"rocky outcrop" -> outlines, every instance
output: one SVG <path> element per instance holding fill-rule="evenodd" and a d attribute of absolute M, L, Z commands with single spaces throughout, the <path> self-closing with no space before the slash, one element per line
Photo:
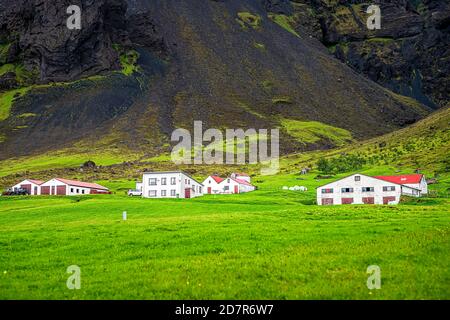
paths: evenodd
<path fill-rule="evenodd" d="M 82 29 L 78 31 L 66 29 L 66 9 L 70 0 L 2 0 L 0 31 L 1 58 L 10 62 L 3 80 L 6 87 L 13 73 L 20 85 L 31 83 L 64 82 L 51 85 L 33 86 L 14 94 L 14 100 L 0 124 L 0 159 L 73 146 L 90 150 L 130 148 L 137 154 L 158 154 L 168 151 L 170 135 L 175 128 L 191 128 L 195 120 L 202 121 L 206 128 L 282 128 L 281 153 L 333 147 L 333 142 L 326 138 L 314 143 L 303 143 L 289 133 L 287 120 L 316 121 L 347 130 L 356 138 L 365 139 L 391 131 L 414 122 L 428 114 L 431 110 L 411 99 L 396 95 L 351 69 L 333 57 L 316 37 L 343 54 L 342 59 L 349 59 L 343 42 L 367 42 L 362 35 L 333 21 L 333 7 L 321 1 L 247 0 L 126 0 L 77 0 L 83 11 Z M 377 75 L 381 72 L 391 72 L 383 60 L 376 71 L 372 62 L 362 72 Z M 376 51 L 371 60 L 357 54 L 351 59 L 364 66 L 367 61 L 377 60 Z M 419 89 L 425 81 L 425 73 L 416 72 Z M 326 31 L 335 25 L 333 33 Z M 430 50 L 436 47 L 431 41 Z"/>
<path fill-rule="evenodd" d="M 127 40 L 125 15 L 126 9 L 126 2 L 121 0 L 77 1 L 58 0 L 52 1 L 36 0 L 32 1 L 22 0 L 2 0 L 0 11 L 0 43 L 7 44 L 16 50 L 13 55 L 15 59 L 8 62 L 23 65 L 25 71 L 33 75 L 34 82 L 38 83 L 55 82 L 63 82 L 98 74 L 119 68 L 119 58 L 112 45 L 114 43 L 121 43 Z M 78 4 L 82 9 L 82 30 L 69 30 L 66 26 L 68 17 L 67 8 L 72 4 Z"/>
<path fill-rule="evenodd" d="M 346 63 L 355 70 L 367 76 L 372 80 L 400 94 L 412 97 L 425 104 L 432 107 L 446 106 L 449 102 L 450 96 L 450 79 L 449 75 L 450 63 L 450 32 L 449 28 L 450 14 L 450 3 L 445 0 L 410 1 L 406 0 L 394 1 L 374 1 L 381 6 L 382 20 L 382 26 L 380 30 L 369 31 L 366 26 L 366 21 L 369 15 L 365 12 L 369 4 L 365 1 L 335 1 L 313 0 L 295 0 L 292 7 L 294 11 L 293 16 L 302 18 L 293 20 L 297 22 L 298 32 L 305 32 L 323 42 L 337 58 Z M 320 26 L 320 32 L 316 31 L 318 22 Z"/>

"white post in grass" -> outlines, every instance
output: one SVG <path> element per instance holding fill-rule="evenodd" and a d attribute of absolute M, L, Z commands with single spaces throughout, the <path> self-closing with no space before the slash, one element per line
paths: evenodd
<path fill-rule="evenodd" d="M 127 213 L 125 210 L 123 213 L 123 221 L 126 221 L 127 219 Z"/>

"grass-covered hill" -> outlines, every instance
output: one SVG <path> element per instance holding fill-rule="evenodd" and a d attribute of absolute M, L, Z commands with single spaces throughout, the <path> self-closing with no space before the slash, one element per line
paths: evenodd
<path fill-rule="evenodd" d="M 343 169 L 333 173 L 363 171 L 369 174 L 393 174 L 397 172 L 410 173 L 419 169 L 430 177 L 441 175 L 445 181 L 450 171 L 449 157 L 450 137 L 450 109 L 446 108 L 435 112 L 419 122 L 401 130 L 362 142 L 349 140 L 347 131 L 335 130 L 314 122 L 292 122 L 284 123 L 290 133 L 300 142 L 313 142 L 325 136 L 329 139 L 333 139 L 339 147 L 329 150 L 295 153 L 281 157 L 280 174 L 298 173 L 302 168 L 310 167 L 316 170 L 319 160 L 324 159 L 330 160 L 341 159 L 344 165 Z M 47 179 L 58 176 L 110 183 L 113 188 L 123 190 L 133 187 L 132 182 L 141 178 L 142 170 L 166 170 L 183 169 L 202 179 L 213 173 L 225 175 L 235 171 L 246 171 L 256 176 L 260 175 L 259 166 L 246 165 L 242 166 L 214 165 L 192 165 L 177 166 L 172 163 L 169 154 L 163 153 L 157 157 L 148 157 L 137 158 L 135 154 L 124 153 L 114 150 L 107 152 L 100 150 L 84 150 L 80 152 L 75 148 L 69 148 L 59 152 L 45 153 L 41 155 L 0 161 L 0 186 L 6 187 L 23 178 Z M 97 164 L 97 168 L 79 168 L 86 160 L 92 160 Z M 352 161 L 356 160 L 360 167 L 352 167 Z"/>
<path fill-rule="evenodd" d="M 341 156 L 345 160 L 345 156 L 353 156 L 362 159 L 365 166 L 371 167 L 386 166 L 391 166 L 412 171 L 417 169 L 425 171 L 432 175 L 433 174 L 446 173 L 450 172 L 450 108 L 445 108 L 435 112 L 428 117 L 406 128 L 385 135 L 361 142 L 357 142 L 344 147 L 322 152 L 314 152 L 292 155 L 285 157 L 286 167 L 294 162 L 298 164 L 316 163 L 318 159 L 335 159 Z"/>
<path fill-rule="evenodd" d="M 175 127 L 191 128 L 194 120 L 203 120 L 205 127 L 224 128 L 267 128 L 282 127 L 282 151 L 286 154 L 294 151 L 329 148 L 351 139 L 364 139 L 396 130 L 425 116 L 431 111 L 414 100 L 397 95 L 367 79 L 333 57 L 324 45 L 299 29 L 294 30 L 292 21 L 265 2 L 257 0 L 133 1 L 82 1 L 84 12 L 88 13 L 81 31 L 68 31 L 65 25 L 66 1 L 45 1 L 45 5 L 30 10 L 26 1 L 8 1 L 1 4 L 0 17 L 4 23 L 0 33 L 0 148 L 0 159 L 41 155 L 48 151 L 67 152 L 77 155 L 95 151 L 110 157 L 127 155 L 128 159 L 156 157 L 169 150 L 169 135 Z M 320 135 L 299 141 L 297 126 L 305 121 L 316 121 L 315 132 L 331 126 L 332 137 Z"/>

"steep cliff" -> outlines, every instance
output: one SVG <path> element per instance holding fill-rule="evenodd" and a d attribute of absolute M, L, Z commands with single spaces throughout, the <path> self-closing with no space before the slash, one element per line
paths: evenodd
<path fill-rule="evenodd" d="M 195 120 L 202 120 L 205 127 L 226 128 L 282 128 L 282 148 L 284 152 L 332 147 L 336 142 L 324 132 L 313 142 L 300 140 L 297 133 L 305 121 L 315 121 L 347 130 L 354 138 L 365 138 L 385 133 L 414 122 L 426 115 L 430 110 L 414 100 L 397 95 L 359 74 L 333 57 L 321 42 L 308 34 L 307 30 L 320 36 L 326 21 L 321 18 L 318 23 L 296 24 L 295 18 L 300 11 L 298 3 L 254 0 L 193 1 L 159 0 L 47 1 L 41 0 L 23 1 L 0 0 L 0 36 L 3 76 L 0 98 L 0 158 L 32 154 L 76 145 L 82 148 L 124 148 L 155 155 L 168 149 L 171 130 L 178 127 L 191 128 Z M 78 3 L 82 8 L 82 30 L 66 29 L 67 6 Z M 331 44 L 330 36 L 324 33 L 323 41 Z"/>

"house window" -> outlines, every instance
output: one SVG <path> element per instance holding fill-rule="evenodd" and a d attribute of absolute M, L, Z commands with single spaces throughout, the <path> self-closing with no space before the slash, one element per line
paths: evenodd
<path fill-rule="evenodd" d="M 161 181 L 162 186 L 163 185 L 167 185 L 167 178 L 162 178 Z"/>
<path fill-rule="evenodd" d="M 80 190 L 78 189 L 76 189 L 76 193 L 79 194 Z"/>
<path fill-rule="evenodd" d="M 149 197 L 156 197 L 157 195 L 157 191 L 155 190 L 150 190 L 149 193 Z"/>
<path fill-rule="evenodd" d="M 176 196 L 176 190 L 171 190 L 171 196 L 174 196 L 172 197 Z"/>
<path fill-rule="evenodd" d="M 224 189 L 224 191 L 229 191 L 229 186 L 225 186 Z"/>
<path fill-rule="evenodd" d="M 175 185 L 176 183 L 176 179 L 177 178 L 173 177 L 171 179 L 171 185 Z"/>
<path fill-rule="evenodd" d="M 362 192 L 374 192 L 374 187 L 363 187 L 362 190 Z"/>
<path fill-rule="evenodd" d="M 383 190 L 384 192 L 395 191 L 396 189 L 396 187 L 394 186 L 385 186 L 384 188 L 383 186 Z"/>
<path fill-rule="evenodd" d="M 202 191 L 202 187 L 199 187 L 199 192 L 201 195 Z"/>
<path fill-rule="evenodd" d="M 357 182 L 361 181 L 361 176 L 355 176 L 355 181 Z"/>
<path fill-rule="evenodd" d="M 353 193 L 354 191 L 354 189 L 352 188 L 342 188 L 341 191 L 343 193 Z"/>
<path fill-rule="evenodd" d="M 85 190 L 83 188 L 82 193 L 83 194 L 85 194 Z"/>
<path fill-rule="evenodd" d="M 71 193 L 74 193 L 74 189 L 72 187 L 71 189 Z"/>
<path fill-rule="evenodd" d="M 161 192 L 161 196 L 164 197 L 165 197 L 167 193 L 166 194 L 166 190 L 162 190 Z"/>
<path fill-rule="evenodd" d="M 335 191 L 331 188 L 327 188 L 329 189 L 322 189 L 322 194 L 330 194 L 334 192 Z"/>
<path fill-rule="evenodd" d="M 149 180 L 149 184 L 150 186 L 154 186 L 157 185 L 157 179 L 155 178 L 150 178 Z"/>

